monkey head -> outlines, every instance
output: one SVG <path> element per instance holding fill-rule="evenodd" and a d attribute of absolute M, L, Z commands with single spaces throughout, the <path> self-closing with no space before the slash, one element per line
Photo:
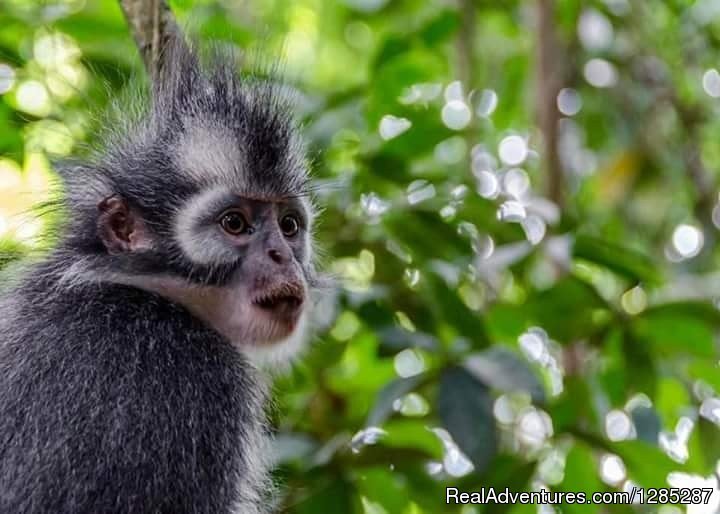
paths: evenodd
<path fill-rule="evenodd" d="M 113 281 L 153 291 L 183 306 L 240 348 L 264 347 L 292 339 L 304 326 L 313 288 L 317 282 L 312 249 L 313 207 L 309 197 L 307 159 L 282 88 L 262 79 L 238 76 L 235 60 L 218 52 L 203 60 L 184 40 L 171 44 L 147 103 L 121 105 L 123 116 L 110 127 L 110 134 L 90 161 L 67 166 L 62 171 L 70 223 L 62 248 L 76 257 L 66 275 L 76 280 L 79 274 L 97 281 Z"/>

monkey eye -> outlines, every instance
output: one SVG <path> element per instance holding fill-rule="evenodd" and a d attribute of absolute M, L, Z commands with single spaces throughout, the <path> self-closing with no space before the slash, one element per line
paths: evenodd
<path fill-rule="evenodd" d="M 295 236 L 298 232 L 300 226 L 298 218 L 294 215 L 288 214 L 283 217 L 280 221 L 280 227 L 285 237 L 291 237 Z"/>
<path fill-rule="evenodd" d="M 219 222 L 221 226 L 228 234 L 236 236 L 247 232 L 251 232 L 251 228 L 242 214 L 237 211 L 229 211 L 222 215 Z"/>

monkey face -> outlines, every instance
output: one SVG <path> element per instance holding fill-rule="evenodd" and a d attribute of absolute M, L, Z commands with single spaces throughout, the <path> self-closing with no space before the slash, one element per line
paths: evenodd
<path fill-rule="evenodd" d="M 201 266 L 233 267 L 233 272 L 225 284 L 212 288 L 206 288 L 203 297 L 193 296 L 193 309 L 231 340 L 253 345 L 272 343 L 289 337 L 301 323 L 308 301 L 308 281 L 312 273 L 309 257 L 310 235 L 310 216 L 308 208 L 301 199 L 272 200 L 251 200 L 217 189 L 213 194 L 205 193 L 189 201 L 179 214 L 176 225 L 176 237 L 183 252 L 190 260 Z"/>
<path fill-rule="evenodd" d="M 114 198 L 103 201 L 99 230 L 108 250 L 142 266 L 155 261 L 154 267 L 164 269 L 151 274 L 140 269 L 127 280 L 134 285 L 157 292 L 183 305 L 232 342 L 241 346 L 260 346 L 279 342 L 288 338 L 303 325 L 313 273 L 310 257 L 310 234 L 311 218 L 309 206 L 305 198 L 265 199 L 251 199 L 235 194 L 227 187 L 216 187 L 194 194 L 178 209 L 169 239 L 162 238 L 147 227 L 147 223 L 122 200 Z"/>

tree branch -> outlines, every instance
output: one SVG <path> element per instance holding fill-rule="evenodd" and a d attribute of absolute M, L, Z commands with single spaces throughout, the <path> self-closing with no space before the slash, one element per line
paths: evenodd
<path fill-rule="evenodd" d="M 458 0 L 459 12 L 461 16 L 461 24 L 456 43 L 457 47 L 457 57 L 458 77 L 466 88 L 471 89 L 474 76 L 473 64 L 474 58 L 475 20 L 475 7 L 472 0 Z"/>
<path fill-rule="evenodd" d="M 468 93 L 468 100 L 470 100 L 469 92 L 472 91 L 474 79 L 474 51 L 475 29 L 475 7 L 472 0 L 458 0 L 458 10 L 461 17 L 461 25 L 455 42 L 456 50 L 456 56 L 457 76 L 461 83 L 465 92 Z M 463 133 L 468 148 L 472 148 L 474 141 L 473 127 L 476 121 L 471 119 L 471 123 Z"/>
<path fill-rule="evenodd" d="M 162 56 L 167 42 L 178 29 L 174 17 L 165 0 L 120 0 L 121 7 L 130 27 L 135 41 L 149 75 L 154 78 L 162 67 Z"/>
<path fill-rule="evenodd" d="M 544 164 L 547 180 L 546 188 L 548 197 L 560 207 L 564 204 L 564 178 L 558 148 L 559 133 L 558 128 L 559 114 L 556 103 L 558 94 L 561 88 L 561 71 L 558 64 L 562 59 L 559 54 L 554 29 L 554 0 L 537 0 L 537 103 L 536 108 L 539 126 L 542 134 L 544 145 Z"/>

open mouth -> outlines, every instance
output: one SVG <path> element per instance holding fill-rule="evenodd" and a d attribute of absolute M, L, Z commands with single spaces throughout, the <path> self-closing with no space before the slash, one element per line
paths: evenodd
<path fill-rule="evenodd" d="M 303 287 L 298 284 L 294 283 L 287 283 L 280 286 L 263 291 L 254 298 L 253 304 L 261 309 L 279 314 L 290 315 L 298 312 L 304 301 Z"/>

